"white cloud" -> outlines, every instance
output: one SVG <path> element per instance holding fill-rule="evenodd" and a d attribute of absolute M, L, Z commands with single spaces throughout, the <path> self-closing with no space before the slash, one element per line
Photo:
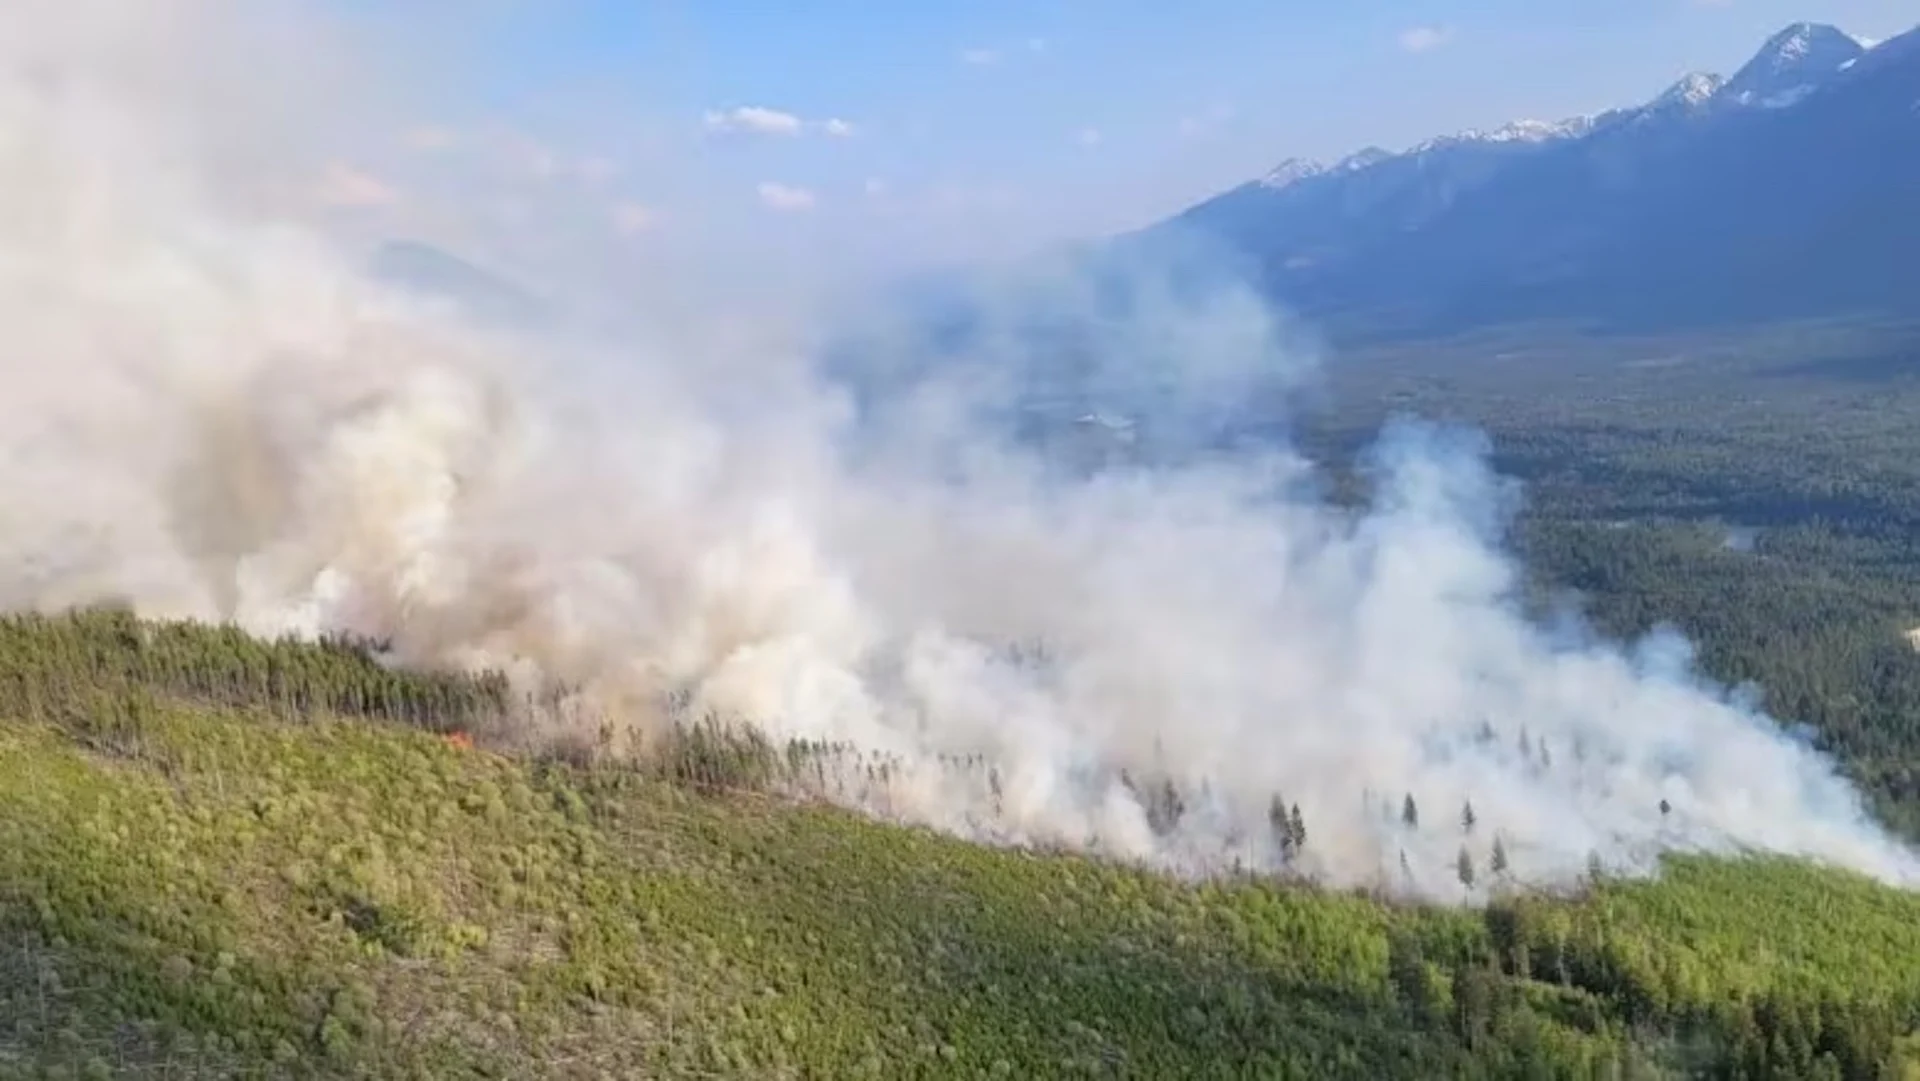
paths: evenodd
<path fill-rule="evenodd" d="M 709 130 L 717 132 L 778 136 L 797 136 L 803 131 L 804 123 L 800 118 L 790 113 L 758 106 L 744 106 L 726 110 L 710 110 L 704 114 L 704 123 Z"/>
<path fill-rule="evenodd" d="M 815 122 L 785 111 L 759 106 L 745 106 L 724 110 L 708 110 L 702 118 L 708 131 L 725 134 L 739 134 L 778 137 L 798 137 L 812 130 L 833 138 L 848 138 L 856 134 L 856 126 L 846 119 L 835 117 Z"/>
<path fill-rule="evenodd" d="M 785 212 L 794 212 L 810 210 L 816 205 L 816 197 L 810 189 L 785 185 L 777 182 L 768 181 L 758 184 L 757 191 L 762 204 L 770 209 Z"/>
<path fill-rule="evenodd" d="M 1045 54 L 1051 46 L 1047 39 L 1036 36 L 1027 38 L 1017 43 L 986 46 L 977 46 L 961 49 L 957 55 L 962 63 L 975 66 L 995 66 L 1023 51 L 1035 57 Z"/>
<path fill-rule="evenodd" d="M 1449 43 L 1455 34 L 1451 27 L 1437 26 L 1418 26 L 1407 29 L 1399 35 L 1398 42 L 1403 50 L 1410 53 L 1423 53 L 1437 49 Z"/>
<path fill-rule="evenodd" d="M 347 164 L 336 162 L 328 166 L 315 189 L 315 197 L 325 205 L 340 207 L 369 208 L 393 205 L 399 201 L 399 193 L 391 186 L 378 178 Z"/>
<path fill-rule="evenodd" d="M 1075 134 L 1075 142 L 1084 147 L 1091 147 L 1099 145 L 1103 139 L 1101 131 L 1096 128 L 1089 127 L 1082 129 Z"/>
<path fill-rule="evenodd" d="M 631 236 L 652 229 L 658 222 L 658 215 L 652 208 L 634 201 L 623 201 L 613 206 L 611 214 L 615 230 L 623 235 Z"/>

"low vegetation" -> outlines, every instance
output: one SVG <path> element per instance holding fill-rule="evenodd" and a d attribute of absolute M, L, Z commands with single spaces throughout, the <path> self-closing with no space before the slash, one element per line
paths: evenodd
<path fill-rule="evenodd" d="M 643 770 L 497 754 L 459 737 L 504 700 L 494 682 L 394 674 L 353 644 L 265 644 L 206 627 L 143 624 L 114 612 L 0 622 L 0 1077 L 1563 1077 L 1920 1078 L 1920 898 L 1789 861 L 1674 860 L 1657 881 L 1598 881 L 1575 897 L 1509 896 L 1485 911 L 1406 908 L 1291 884 L 1244 880 L 1192 884 L 1081 858 L 985 848 L 755 792 L 739 741 L 683 739 L 676 768 Z"/>

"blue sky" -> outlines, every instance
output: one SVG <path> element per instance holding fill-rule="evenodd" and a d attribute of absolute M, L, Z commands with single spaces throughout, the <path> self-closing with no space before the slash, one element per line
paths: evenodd
<path fill-rule="evenodd" d="M 522 132 L 564 157 L 618 164 L 614 198 L 634 226 L 724 228 L 759 237 L 778 230 L 847 242 L 983 250 L 1138 225 L 1294 156 L 1331 158 L 1372 143 L 1397 149 L 1427 136 L 1524 117 L 1554 119 L 1650 97 L 1687 70 L 1733 71 L 1773 30 L 1798 19 L 1832 22 L 1861 36 L 1886 37 L 1920 19 L 1890 0 L 1391 0 L 1305 4 L 1283 0 L 971 0 L 967 3 L 795 2 L 720 0 L 486 0 L 398 9 L 372 0 L 332 0 L 377 19 L 434 90 L 419 124 L 454 132 L 488 125 Z"/>

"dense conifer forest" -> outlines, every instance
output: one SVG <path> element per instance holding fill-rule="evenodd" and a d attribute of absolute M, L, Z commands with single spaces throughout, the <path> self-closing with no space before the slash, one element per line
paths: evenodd
<path fill-rule="evenodd" d="M 1920 831 L 1920 653 L 1906 635 L 1920 624 L 1920 336 L 1909 327 L 1842 324 L 1781 325 L 1677 338 L 1569 337 L 1538 330 L 1489 333 L 1453 342 L 1356 350 L 1328 362 L 1334 391 L 1305 440 L 1320 456 L 1339 463 L 1353 454 L 1395 413 L 1444 418 L 1484 430 L 1495 468 L 1521 482 L 1522 507 L 1510 538 L 1526 562 L 1543 609 L 1570 601 L 1608 635 L 1637 635 L 1664 623 L 1685 632 L 1707 673 L 1728 684 L 1753 684 L 1771 715 L 1807 727 L 1866 786 L 1884 816 L 1911 834 Z"/>

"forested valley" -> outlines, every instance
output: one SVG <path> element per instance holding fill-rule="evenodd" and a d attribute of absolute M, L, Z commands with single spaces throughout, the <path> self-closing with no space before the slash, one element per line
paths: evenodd
<path fill-rule="evenodd" d="M 1772 716 L 1810 728 L 1871 794 L 1883 816 L 1910 835 L 1920 831 L 1920 652 L 1906 634 L 1920 625 L 1920 333 L 1901 325 L 1834 323 L 1733 329 L 1674 338 L 1578 337 L 1541 330 L 1489 333 L 1448 343 L 1359 347 L 1328 361 L 1332 391 L 1304 438 L 1314 453 L 1337 464 L 1348 462 L 1394 414 L 1444 419 L 1484 431 L 1493 468 L 1520 482 L 1521 510 L 1511 532 L 1543 611 L 1571 603 L 1607 635 L 1633 637 L 1663 623 L 1680 629 L 1697 648 L 1702 669 L 1721 682 L 1754 685 Z"/>

